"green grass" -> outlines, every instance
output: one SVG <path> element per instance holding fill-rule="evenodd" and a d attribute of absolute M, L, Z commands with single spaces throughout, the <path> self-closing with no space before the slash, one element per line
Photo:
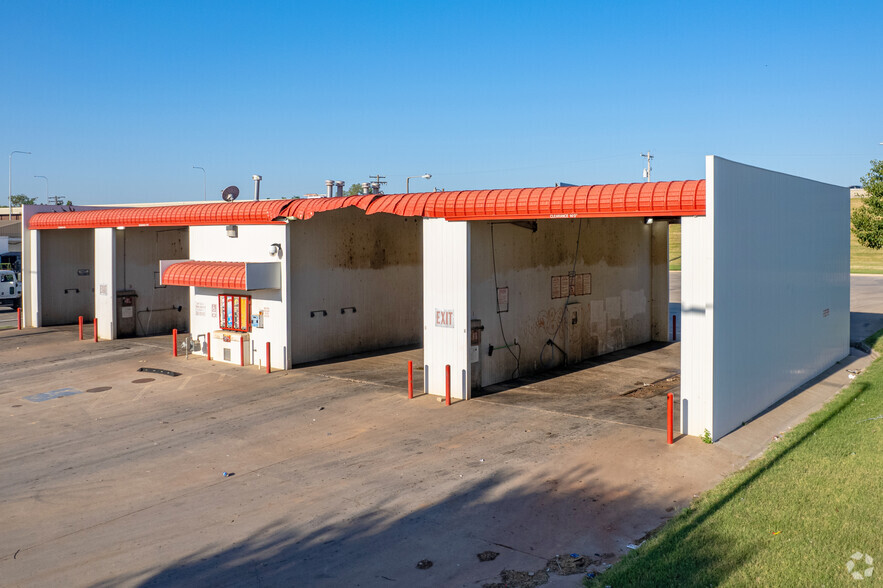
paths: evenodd
<path fill-rule="evenodd" d="M 876 560 L 874 578 L 858 585 L 882 585 L 883 567 L 883 418 L 873 419 L 883 413 L 883 361 L 877 361 L 825 407 L 768 448 L 765 454 L 700 497 L 639 548 L 594 580 L 586 580 L 586 586 L 704 586 L 856 586 L 846 569 L 846 562 L 855 551 L 869 554 Z"/>
<path fill-rule="evenodd" d="M 860 245 L 854 235 L 850 234 L 851 254 L 850 259 L 851 273 L 864 274 L 883 274 L 883 250 L 874 250 Z M 671 224 L 669 228 L 669 250 L 670 270 L 681 271 L 681 224 Z M 861 204 L 861 199 L 855 198 L 850 201 L 852 211 Z"/>
<path fill-rule="evenodd" d="M 883 328 L 865 339 L 864 342 L 868 347 L 881 354 L 883 354 Z"/>

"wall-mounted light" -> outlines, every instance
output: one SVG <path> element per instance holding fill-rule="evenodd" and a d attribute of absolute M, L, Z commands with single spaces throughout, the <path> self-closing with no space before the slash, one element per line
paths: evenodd
<path fill-rule="evenodd" d="M 270 245 L 269 251 L 269 255 L 272 256 L 281 256 L 282 251 L 281 244 L 279 243 L 274 243 Z"/>
<path fill-rule="evenodd" d="M 237 238 L 238 236 L 238 226 L 236 225 L 226 225 L 225 227 L 226 231 L 226 235 L 231 238 Z"/>
<path fill-rule="evenodd" d="M 644 223 L 648 225 L 653 224 L 654 220 L 653 217 L 645 217 L 644 222 Z"/>
<path fill-rule="evenodd" d="M 122 231 L 126 229 L 125 228 L 124 226 L 119 226 L 115 228 L 117 229 L 116 230 Z"/>

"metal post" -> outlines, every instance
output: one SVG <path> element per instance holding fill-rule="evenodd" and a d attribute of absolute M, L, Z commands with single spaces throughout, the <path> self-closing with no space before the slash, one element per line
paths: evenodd
<path fill-rule="evenodd" d="M 408 398 L 413 400 L 413 364 L 410 359 L 408 362 Z"/>
<path fill-rule="evenodd" d="M 668 393 L 667 398 L 667 444 L 673 444 L 673 393 Z"/>
<path fill-rule="evenodd" d="M 18 330 L 22 330 L 22 324 L 21 307 L 17 308 L 17 324 Z"/>
<path fill-rule="evenodd" d="M 79 316 L 78 319 L 78 330 L 79 340 L 82 341 L 83 339 L 83 326 L 84 322 L 83 320 L 83 316 Z"/>
<path fill-rule="evenodd" d="M 677 341 L 677 316 L 673 314 L 672 319 L 672 333 L 673 341 Z"/>
<path fill-rule="evenodd" d="M 172 333 L 173 337 L 173 357 L 177 357 L 178 355 L 178 344 L 177 339 L 178 331 L 177 329 L 173 329 Z"/>
<path fill-rule="evenodd" d="M 446 380 L 445 384 L 446 400 L 446 406 L 451 406 L 451 366 L 446 364 L 445 371 L 445 376 Z"/>
<path fill-rule="evenodd" d="M 210 361 L 211 359 L 211 351 L 210 344 L 211 338 L 210 340 L 211 333 L 207 333 L 206 336 L 206 355 L 208 360 Z"/>
<path fill-rule="evenodd" d="M 271 373 L 271 365 L 270 356 L 271 344 L 268 340 L 268 342 L 266 342 L 266 372 L 267 374 Z"/>
<path fill-rule="evenodd" d="M 98 322 L 97 318 L 93 318 L 93 332 L 94 342 L 98 342 Z"/>

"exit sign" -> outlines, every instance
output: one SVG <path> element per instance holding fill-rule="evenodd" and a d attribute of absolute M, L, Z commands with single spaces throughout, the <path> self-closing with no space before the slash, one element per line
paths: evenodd
<path fill-rule="evenodd" d="M 438 327 L 449 328 L 453 328 L 454 326 L 453 322 L 454 318 L 454 314 L 453 310 L 447 309 L 435 309 L 435 326 Z"/>

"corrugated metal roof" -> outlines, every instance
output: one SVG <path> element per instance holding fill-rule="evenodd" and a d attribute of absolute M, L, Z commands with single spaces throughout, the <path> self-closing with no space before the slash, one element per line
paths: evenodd
<path fill-rule="evenodd" d="M 339 209 L 351 206 L 355 206 L 364 210 L 367 209 L 370 203 L 377 195 L 357 195 L 355 196 L 329 197 L 294 200 L 286 212 L 286 216 L 302 220 L 310 219 L 317 212 L 321 212 Z"/>
<path fill-rule="evenodd" d="M 268 224 L 283 216 L 286 208 L 291 204 L 292 200 L 267 200 L 262 201 L 226 202 L 177 206 L 165 206 L 134 208 L 119 208 L 65 212 L 37 213 L 31 217 L 28 228 L 32 230 L 38 229 L 128 227 L 149 226 L 185 226 L 239 224 Z"/>
<path fill-rule="evenodd" d="M 462 220 L 525 219 L 650 216 L 700 216 L 705 214 L 705 180 L 599 185 L 585 186 L 444 192 L 379 195 L 367 207 L 367 214 L 386 213 L 408 216 L 419 216 Z"/>
<path fill-rule="evenodd" d="M 246 290 L 246 262 L 222 262 L 186 261 L 169 265 L 162 274 L 161 281 L 162 285 L 170 285 L 204 287 L 240 290 Z"/>

